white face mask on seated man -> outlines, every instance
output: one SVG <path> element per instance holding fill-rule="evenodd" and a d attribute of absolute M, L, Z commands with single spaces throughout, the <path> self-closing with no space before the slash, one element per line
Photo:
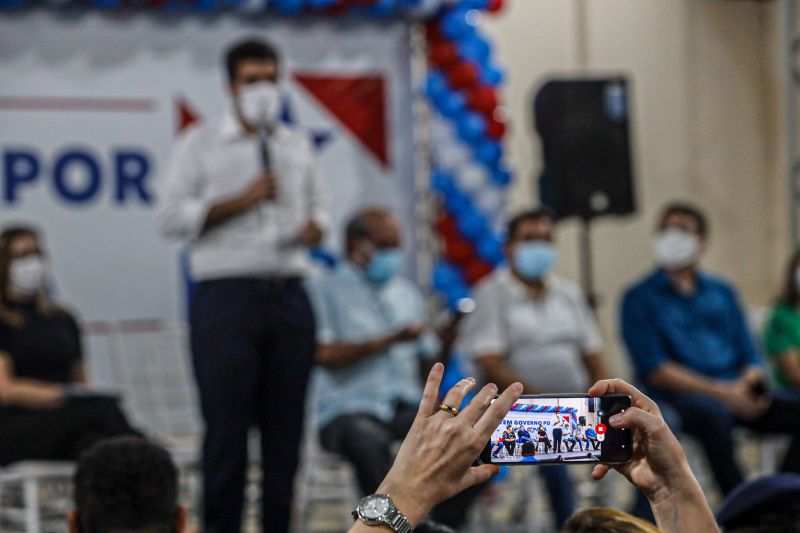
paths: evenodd
<path fill-rule="evenodd" d="M 44 283 L 46 275 L 46 267 L 44 261 L 40 256 L 36 255 L 15 259 L 11 263 L 9 269 L 9 283 L 12 288 L 23 295 L 31 296 L 37 293 L 42 287 Z"/>
<path fill-rule="evenodd" d="M 653 242 L 653 254 L 657 264 L 665 269 L 672 270 L 686 267 L 692 264 L 698 259 L 700 252 L 700 241 L 697 236 L 677 228 L 668 228 L 659 232 L 656 236 Z"/>

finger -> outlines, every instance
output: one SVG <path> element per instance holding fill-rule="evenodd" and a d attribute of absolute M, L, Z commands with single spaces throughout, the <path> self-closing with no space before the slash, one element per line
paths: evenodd
<path fill-rule="evenodd" d="M 481 484 L 486 482 L 499 473 L 499 467 L 495 465 L 485 464 L 471 468 L 467 471 L 462 479 L 460 486 L 460 492 L 475 485 Z"/>
<path fill-rule="evenodd" d="M 609 424 L 613 427 L 619 429 L 625 429 L 634 428 L 646 434 L 656 431 L 664 426 L 663 419 L 637 407 L 633 407 L 628 409 L 623 413 L 616 414 L 609 419 Z"/>
<path fill-rule="evenodd" d="M 462 417 L 472 425 L 474 425 L 489 406 L 497 393 L 497 387 L 494 383 L 484 386 L 480 391 L 470 402 L 458 416 Z"/>
<path fill-rule="evenodd" d="M 428 417 L 432 414 L 435 408 L 438 396 L 438 392 L 442 377 L 444 368 L 443 364 L 437 362 L 432 368 L 428 376 L 424 389 L 417 416 Z"/>
<path fill-rule="evenodd" d="M 590 396 L 597 397 L 610 394 L 627 394 L 631 396 L 634 404 L 641 408 L 651 412 L 657 409 L 657 405 L 647 396 L 632 385 L 619 378 L 613 379 L 599 380 L 586 391 Z"/>
<path fill-rule="evenodd" d="M 519 383 L 514 383 L 505 390 L 486 410 L 475 424 L 474 427 L 482 437 L 488 439 L 494 430 L 504 418 L 513 404 L 519 397 L 522 393 L 524 387 Z"/>
<path fill-rule="evenodd" d="M 596 465 L 591 473 L 591 477 L 596 480 L 602 479 L 609 471 L 610 467 L 606 465 Z"/>
<path fill-rule="evenodd" d="M 445 396 L 442 403 L 452 407 L 459 408 L 469 390 L 471 390 L 475 385 L 475 378 L 469 377 L 460 381 L 449 390 Z M 438 413 L 448 416 L 452 416 L 452 414 L 440 409 Z"/>

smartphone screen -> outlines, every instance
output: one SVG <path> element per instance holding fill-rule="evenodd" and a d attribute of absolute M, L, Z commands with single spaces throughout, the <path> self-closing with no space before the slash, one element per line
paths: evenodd
<path fill-rule="evenodd" d="M 569 463 L 607 463 L 616 464 L 630 461 L 632 446 L 631 430 L 611 428 L 607 420 L 613 415 L 622 412 L 631 406 L 631 398 L 627 395 L 611 395 L 595 398 L 582 394 L 552 396 L 536 395 L 523 395 L 514 405 L 493 433 L 489 444 L 481 456 L 481 462 L 503 465 Z"/>

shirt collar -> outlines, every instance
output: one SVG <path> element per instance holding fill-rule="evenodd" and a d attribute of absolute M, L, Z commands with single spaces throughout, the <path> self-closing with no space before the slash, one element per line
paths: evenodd
<path fill-rule="evenodd" d="M 670 290 L 674 292 L 677 292 L 664 269 L 657 267 L 652 276 L 652 280 L 655 285 L 660 288 Z M 709 277 L 703 270 L 698 270 L 696 275 L 697 281 L 697 286 L 698 290 L 703 288 L 706 284 L 709 278 Z"/>
<path fill-rule="evenodd" d="M 510 268 L 506 266 L 502 268 L 498 275 L 502 283 L 509 288 L 514 298 L 520 300 L 524 300 L 531 299 L 527 286 L 514 275 Z M 544 283 L 545 289 L 544 294 L 548 296 L 558 285 L 558 279 L 556 275 L 551 273 L 544 278 Z"/>
<path fill-rule="evenodd" d="M 247 134 L 234 110 L 230 109 L 224 113 L 220 119 L 218 127 L 218 134 L 223 141 L 230 142 L 247 138 Z M 276 139 L 286 131 L 287 126 L 279 122 L 273 130 L 272 137 Z"/>

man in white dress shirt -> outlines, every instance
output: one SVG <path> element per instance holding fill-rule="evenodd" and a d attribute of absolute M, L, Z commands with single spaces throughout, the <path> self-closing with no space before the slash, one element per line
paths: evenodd
<path fill-rule="evenodd" d="M 319 244 L 325 219 L 320 180 L 315 171 L 312 147 L 307 137 L 280 122 L 279 58 L 275 49 L 265 42 L 247 39 L 231 47 L 225 57 L 232 105 L 220 121 L 193 128 L 177 141 L 167 168 L 161 199 L 160 225 L 165 236 L 187 242 L 191 251 L 191 273 L 198 286 L 191 303 L 191 348 L 205 426 L 203 449 L 204 494 L 203 501 L 205 532 L 236 532 L 240 531 L 247 460 L 248 429 L 254 424 L 260 429 L 263 473 L 263 530 L 278 533 L 288 531 L 295 473 L 302 430 L 306 388 L 316 346 L 314 317 L 302 281 L 309 267 L 306 248 Z"/>
<path fill-rule="evenodd" d="M 557 255 L 553 246 L 555 217 L 545 208 L 519 214 L 508 223 L 506 249 L 508 266 L 500 268 L 478 286 L 475 293 L 476 310 L 466 318 L 462 328 L 461 349 L 476 361 L 486 380 L 497 384 L 500 389 L 518 381 L 524 384 L 526 394 L 551 393 L 577 393 L 586 391 L 590 384 L 606 375 L 605 365 L 601 354 L 602 342 L 593 316 L 579 288 L 573 283 L 551 273 Z M 574 510 L 574 495 L 566 467 L 560 465 L 541 468 L 550 496 L 550 500 L 560 528 Z"/>

